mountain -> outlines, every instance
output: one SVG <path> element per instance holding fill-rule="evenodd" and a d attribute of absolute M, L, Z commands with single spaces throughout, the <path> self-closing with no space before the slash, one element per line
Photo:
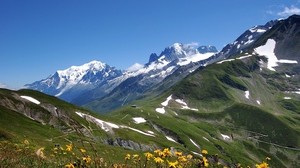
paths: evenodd
<path fill-rule="evenodd" d="M 104 113 L 117 108 L 124 105 L 129 104 L 133 101 L 145 96 L 147 92 L 152 92 L 154 87 L 155 87 L 158 93 L 163 91 L 174 84 L 200 66 L 205 64 L 206 60 L 215 54 L 216 49 L 213 46 L 207 47 L 207 52 L 200 53 L 198 49 L 194 45 L 175 43 L 174 44 L 166 48 L 162 51 L 160 55 L 154 53 L 150 55 L 149 62 L 139 69 L 135 71 L 126 72 L 121 76 L 115 79 L 113 83 L 118 83 L 116 87 L 108 94 L 100 98 L 97 98 L 93 100 L 89 99 L 90 102 L 87 102 L 84 106 L 88 108 L 99 112 Z M 180 74 L 176 73 L 178 77 L 177 76 L 176 80 L 170 81 L 169 85 L 165 87 L 157 87 L 163 80 L 167 78 L 171 75 L 175 73 L 176 71 L 180 71 Z M 98 88 L 97 88 L 90 92 L 93 93 L 97 92 Z M 82 97 L 81 98 L 76 102 L 83 102 Z"/>
<path fill-rule="evenodd" d="M 197 48 L 190 51 L 191 47 L 178 43 L 166 48 L 159 56 L 152 54 L 152 60 L 140 70 L 128 72 L 108 82 L 123 81 L 111 91 L 106 99 L 102 99 L 102 103 L 110 106 L 114 103 L 119 101 L 117 95 L 124 96 L 126 101 L 131 98 L 131 94 L 142 93 L 138 100 L 103 115 L 86 110 L 45 94 L 36 91 L 26 90 L 13 91 L 0 88 L 0 158 L 7 159 L 1 163 L 13 163 L 9 167 L 41 167 L 39 162 L 35 165 L 37 159 L 25 160 L 32 155 L 21 151 L 28 149 L 34 153 L 43 146 L 47 158 L 42 167 L 60 167 L 82 157 L 91 156 L 94 164 L 98 160 L 104 164 L 122 163 L 136 165 L 134 160 L 123 160 L 126 154 L 144 156 L 143 152 L 158 149 L 171 148 L 171 154 L 181 150 L 184 154 L 192 154 L 196 160 L 202 159 L 201 151 L 205 149 L 209 153 L 205 154 L 210 166 L 223 167 L 255 167 L 255 163 L 261 163 L 264 158 L 269 157 L 268 161 L 269 167 L 299 167 L 300 149 L 300 95 L 299 34 L 300 17 L 296 15 L 284 20 L 280 20 L 241 51 L 221 57 L 216 63 L 212 61 L 219 53 L 205 59 L 193 62 L 185 60 L 196 60 L 199 52 Z M 167 69 L 173 66 L 177 69 L 156 84 L 147 89 L 141 88 L 151 82 L 149 76 L 157 74 L 162 69 Z M 74 144 L 74 155 L 55 154 L 53 147 L 70 143 Z M 31 143 L 30 147 L 25 146 L 25 139 Z M 164 74 L 160 73 L 154 77 L 159 79 Z M 148 163 L 157 166 L 151 158 Z M 23 162 L 28 166 L 15 166 Z M 16 159 L 8 159 L 15 156 L 19 157 Z M 87 149 L 84 153 L 81 149 Z"/>
<path fill-rule="evenodd" d="M 41 92 L 58 97 L 69 102 L 79 105 L 83 105 L 102 98 L 106 98 L 110 95 L 116 95 L 119 97 L 119 103 L 110 104 L 110 107 L 105 111 L 118 107 L 124 103 L 137 99 L 139 95 L 155 85 L 171 74 L 177 69 L 182 66 L 185 66 L 208 58 L 216 52 L 217 52 L 216 48 L 212 46 L 206 47 L 206 51 L 202 50 L 200 54 L 199 50 L 194 45 L 176 43 L 164 49 L 159 56 L 154 53 L 150 55 L 149 62 L 144 65 L 140 65 L 136 68 L 125 71 L 118 70 L 104 63 L 98 61 L 94 61 L 80 66 L 73 66 L 65 70 L 58 71 L 47 78 L 33 83 L 25 85 L 25 88 L 41 91 Z M 129 93 L 129 91 L 137 95 L 131 95 L 130 99 L 125 98 L 128 97 L 125 93 Z M 120 96 L 116 94 L 116 90 L 122 92 Z M 132 82 L 138 80 L 137 85 L 132 84 Z M 134 90 L 127 88 L 129 87 L 134 87 Z M 195 69 L 196 67 L 191 68 Z"/>
<path fill-rule="evenodd" d="M 35 83 L 25 85 L 25 88 L 41 91 L 41 92 L 61 98 L 67 101 L 72 101 L 75 97 L 79 96 L 84 93 L 97 87 L 103 87 L 101 94 L 106 94 L 110 87 L 108 84 L 108 81 L 122 75 L 122 71 L 108 65 L 104 63 L 97 61 L 92 61 L 80 66 L 73 66 L 69 68 L 64 70 L 60 70 L 51 75 L 47 78 L 39 81 L 33 82 Z"/>

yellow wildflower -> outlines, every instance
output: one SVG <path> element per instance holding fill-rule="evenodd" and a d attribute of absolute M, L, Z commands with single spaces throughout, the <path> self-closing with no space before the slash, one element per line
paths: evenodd
<path fill-rule="evenodd" d="M 139 155 L 138 154 L 134 154 L 133 157 L 133 159 L 135 159 L 139 158 Z"/>
<path fill-rule="evenodd" d="M 147 160 L 151 160 L 149 159 L 153 157 L 153 154 L 152 154 L 148 152 L 144 154 Z"/>
<path fill-rule="evenodd" d="M 165 157 L 170 156 L 171 156 L 171 153 L 169 149 L 167 148 L 166 147 L 163 151 L 164 156 L 167 156 Z"/>
<path fill-rule="evenodd" d="M 154 162 L 158 164 L 160 164 L 164 162 L 164 160 L 162 158 L 158 157 L 154 157 Z"/>
<path fill-rule="evenodd" d="M 176 168 L 177 164 L 178 166 L 178 161 L 173 162 L 169 162 L 168 160 L 168 168 Z"/>
<path fill-rule="evenodd" d="M 70 151 L 68 152 L 72 151 L 73 147 L 72 143 L 68 145 L 66 145 L 66 151 Z"/>
<path fill-rule="evenodd" d="M 208 154 L 208 151 L 204 149 L 203 149 L 201 153 L 204 155 Z"/>
<path fill-rule="evenodd" d="M 187 158 L 185 156 L 182 156 L 178 157 L 179 162 L 187 162 Z"/>
<path fill-rule="evenodd" d="M 65 168 L 75 168 L 75 167 L 72 163 L 68 163 L 70 164 L 65 165 Z"/>
<path fill-rule="evenodd" d="M 26 145 L 29 145 L 29 141 L 26 139 L 22 142 Z"/>
<path fill-rule="evenodd" d="M 44 147 L 40 148 L 36 151 L 36 155 L 41 158 L 43 159 L 46 158 L 44 154 L 44 148 L 42 148 Z"/>
<path fill-rule="evenodd" d="M 178 157 L 182 156 L 182 152 L 175 152 L 175 155 Z"/>
<path fill-rule="evenodd" d="M 204 158 L 203 156 L 203 163 L 204 167 L 208 167 L 209 165 L 208 161 L 205 156 Z"/>
<path fill-rule="evenodd" d="M 87 152 L 86 151 L 85 149 L 81 148 L 80 147 L 80 151 L 83 153 Z"/>
<path fill-rule="evenodd" d="M 86 156 L 88 157 L 83 157 L 83 161 L 87 163 L 88 165 L 91 161 L 91 160 L 90 156 Z"/>
<path fill-rule="evenodd" d="M 188 156 L 187 154 L 187 159 L 189 159 L 189 160 L 193 158 L 193 157 L 190 153 Z"/>
<path fill-rule="evenodd" d="M 154 153 L 159 155 L 161 152 L 161 150 L 159 149 L 155 150 L 154 149 Z"/>
<path fill-rule="evenodd" d="M 130 154 L 126 154 L 125 159 L 126 160 L 130 160 L 131 156 Z"/>
<path fill-rule="evenodd" d="M 256 168 L 269 168 L 269 165 L 265 162 L 262 163 L 258 165 L 259 164 L 256 164 Z"/>

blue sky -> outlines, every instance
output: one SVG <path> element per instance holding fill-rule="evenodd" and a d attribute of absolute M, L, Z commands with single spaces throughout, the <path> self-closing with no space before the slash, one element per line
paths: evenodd
<path fill-rule="evenodd" d="M 43 79 L 60 69 L 65 69 L 73 65 L 80 65 L 94 60 L 98 60 L 121 69 L 125 69 L 135 63 L 146 63 L 151 53 L 155 52 L 159 54 L 164 48 L 176 42 L 187 43 L 195 42 L 201 45 L 214 45 L 220 50 L 224 45 L 233 41 L 248 28 L 258 24 L 264 24 L 270 20 L 285 17 L 294 13 L 300 14 L 300 0 L 254 0 L 250 1 L 236 0 L 137 0 L 36 0 L 0 0 L 0 87 L 18 88 L 28 83 Z"/>

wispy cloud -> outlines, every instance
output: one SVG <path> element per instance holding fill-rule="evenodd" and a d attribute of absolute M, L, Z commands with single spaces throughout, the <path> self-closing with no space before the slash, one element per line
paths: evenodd
<path fill-rule="evenodd" d="M 0 83 L 0 88 L 6 88 L 8 87 L 4 84 Z"/>
<path fill-rule="evenodd" d="M 128 72 L 133 72 L 138 70 L 144 67 L 144 65 L 137 63 L 134 64 L 128 68 L 127 69 Z"/>
<path fill-rule="evenodd" d="M 300 14 L 300 8 L 297 7 L 293 5 L 289 6 L 291 7 L 284 7 L 284 9 L 276 14 L 279 16 L 282 17 L 287 17 L 294 14 Z"/>

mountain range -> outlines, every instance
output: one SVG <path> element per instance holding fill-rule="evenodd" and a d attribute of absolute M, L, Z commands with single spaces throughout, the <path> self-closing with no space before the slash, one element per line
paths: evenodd
<path fill-rule="evenodd" d="M 104 113 L 129 103 L 144 96 L 148 92 L 155 92 L 160 93 L 167 89 L 196 69 L 202 66 L 217 62 L 218 60 L 225 59 L 234 54 L 241 52 L 249 46 L 261 36 L 265 32 L 271 28 L 278 21 L 271 21 L 263 25 L 255 26 L 246 31 L 232 43 L 225 46 L 219 53 L 215 46 L 201 46 L 195 47 L 195 45 L 176 43 L 166 48 L 158 55 L 155 52 L 150 55 L 148 63 L 144 65 L 134 69 L 123 71 L 117 69 L 99 61 L 95 61 L 79 66 L 74 66 L 67 69 L 58 71 L 47 78 L 33 83 L 25 85 L 25 88 L 37 90 L 50 95 L 56 96 L 66 101 L 92 109 L 92 110 Z M 176 74 L 176 80 L 171 81 L 163 87 L 158 87 L 164 79 L 171 76 L 172 74 Z M 177 71 L 181 73 L 174 73 Z"/>
<path fill-rule="evenodd" d="M 152 151 L 157 148 L 172 147 L 177 150 L 192 154 L 196 157 L 201 157 L 201 150 L 206 148 L 209 152 L 208 159 L 210 163 L 217 163 L 229 167 L 236 167 L 240 164 L 245 165 L 254 165 L 266 157 L 271 157 L 270 167 L 298 167 L 300 155 L 300 55 L 300 16 L 294 15 L 288 18 L 269 22 L 262 26 L 255 26 L 247 30 L 232 43 L 228 44 L 218 53 L 213 45 L 196 47 L 185 44 L 176 43 L 168 47 L 158 55 L 154 53 L 150 55 L 149 62 L 141 67 L 130 71 L 121 71 L 98 61 L 94 61 L 80 66 L 74 66 L 66 70 L 58 71 L 46 79 L 27 85 L 27 88 L 35 89 L 39 91 L 27 90 L 12 91 L 0 88 L 0 138 L 7 140 L 27 138 L 38 145 L 50 146 L 57 143 L 73 142 L 77 146 L 90 142 L 99 153 L 106 159 L 124 160 L 124 155 L 129 151 Z M 79 107 L 61 100 L 58 97 L 84 106 Z M 86 143 L 81 143 L 78 139 L 82 139 Z"/>

